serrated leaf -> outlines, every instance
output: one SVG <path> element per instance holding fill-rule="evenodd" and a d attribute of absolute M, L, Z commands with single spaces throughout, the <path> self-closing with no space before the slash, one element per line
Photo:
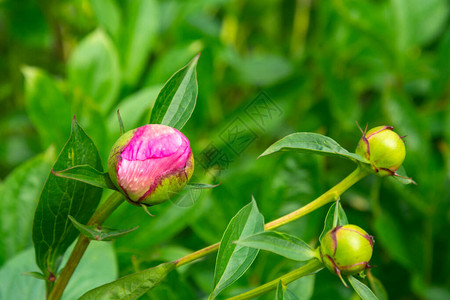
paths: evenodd
<path fill-rule="evenodd" d="M 82 296 L 79 300 L 109 300 L 115 299 L 128 300 L 137 299 L 148 291 L 159 284 L 167 275 L 171 271 L 175 268 L 175 262 L 170 262 L 168 263 L 164 263 L 152 268 L 129 275 L 107 284 L 101 286 L 89 291 Z"/>
<path fill-rule="evenodd" d="M 262 153 L 260 157 L 275 153 L 281 151 L 296 151 L 302 153 L 311 153 L 325 155 L 337 156 L 349 159 L 356 162 L 369 163 L 366 159 L 354 153 L 349 152 L 341 146 L 335 141 L 329 137 L 316 133 L 302 132 L 291 134 L 281 139 L 273 144 Z"/>
<path fill-rule="evenodd" d="M 68 62 L 68 78 L 70 83 L 74 89 L 75 95 L 82 99 L 83 103 L 96 103 L 103 113 L 109 112 L 119 93 L 120 87 L 120 67 L 118 54 L 116 49 L 108 36 L 101 30 L 96 30 L 81 41 L 74 50 Z"/>
<path fill-rule="evenodd" d="M 114 185 L 110 179 L 108 172 L 102 172 L 88 165 L 81 165 L 77 166 L 58 171 L 52 169 L 52 173 L 56 176 L 63 178 L 65 178 L 82 182 L 98 187 L 118 191 L 118 190 Z"/>
<path fill-rule="evenodd" d="M 349 281 L 356 293 L 360 296 L 362 300 L 378 300 L 378 299 L 372 291 L 363 283 L 351 275 L 347 277 Z"/>
<path fill-rule="evenodd" d="M 37 264 L 47 277 L 50 273 L 56 274 L 63 254 L 79 234 L 68 218 L 69 214 L 73 216 L 81 222 L 87 222 L 95 210 L 101 198 L 102 189 L 80 182 L 58 177 L 50 173 L 45 184 L 40 197 L 35 214 L 33 226 L 33 240 L 35 247 Z M 72 123 L 72 131 L 69 139 L 59 155 L 52 169 L 66 169 L 78 165 L 87 164 L 98 170 L 102 170 L 102 166 L 98 152 L 94 144 L 74 119 Z"/>
<path fill-rule="evenodd" d="M 158 95 L 152 111 L 149 123 L 154 124 L 161 124 L 173 127 L 179 130 L 183 127 L 193 113 L 195 106 L 197 97 L 198 89 L 196 72 L 196 68 L 199 57 L 199 54 L 184 67 L 175 73 L 165 84 Z"/>
<path fill-rule="evenodd" d="M 127 229 L 116 229 L 106 226 L 101 226 L 85 225 L 78 222 L 70 215 L 69 218 L 77 229 L 84 235 L 88 238 L 92 240 L 101 241 L 110 241 L 125 235 L 139 228 L 139 225 L 133 228 Z"/>
<path fill-rule="evenodd" d="M 32 228 L 33 218 L 33 209 L 36 205 L 38 201 L 40 193 L 44 184 L 50 168 L 55 159 L 55 152 L 54 147 L 50 147 L 46 152 L 37 156 L 15 168 L 6 178 L 0 188 L 0 265 L 19 252 L 31 246 L 32 242 L 30 233 Z"/>
<path fill-rule="evenodd" d="M 314 250 L 302 240 L 294 236 L 284 233 L 273 231 L 265 231 L 244 238 L 235 242 L 239 245 L 270 251 L 290 259 L 300 261 L 306 261 L 315 257 Z"/>
<path fill-rule="evenodd" d="M 240 278 L 251 265 L 258 254 L 259 250 L 235 244 L 235 241 L 253 234 L 264 231 L 264 218 L 259 212 L 255 200 L 252 198 L 252 202 L 243 207 L 230 221 L 222 237 L 216 261 L 214 280 L 214 289 L 208 299 L 213 299 L 225 288 Z"/>
<path fill-rule="evenodd" d="M 346 225 L 348 224 L 348 220 L 344 211 L 340 203 L 338 201 L 338 209 L 336 213 L 336 203 L 333 203 L 330 207 L 327 213 L 324 223 L 324 227 L 321 234 L 320 233 L 319 241 L 321 242 L 326 233 L 332 229 L 335 219 L 337 220 L 336 225 L 337 226 L 341 226 Z"/>

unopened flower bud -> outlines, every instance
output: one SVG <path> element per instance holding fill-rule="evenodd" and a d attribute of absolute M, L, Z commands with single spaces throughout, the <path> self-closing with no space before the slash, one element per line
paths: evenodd
<path fill-rule="evenodd" d="M 321 258 L 326 267 L 332 272 L 338 274 L 342 279 L 341 274 L 346 275 L 351 275 L 359 273 L 369 267 L 369 262 L 371 258 L 373 250 L 373 245 L 374 241 L 372 236 L 356 225 L 345 225 L 343 226 L 338 226 L 329 231 L 324 237 L 321 242 L 320 249 Z"/>
<path fill-rule="evenodd" d="M 156 124 L 149 124 L 127 132 L 120 137 L 113 146 L 108 159 L 108 170 L 111 180 L 126 197 L 129 202 L 138 205 L 154 205 L 164 202 L 177 193 L 186 185 L 192 175 L 194 168 L 194 160 L 188 139 L 178 130 L 168 126 Z"/>
<path fill-rule="evenodd" d="M 364 133 L 356 148 L 356 154 L 357 154 L 367 159 L 371 164 L 374 171 L 381 176 L 396 175 L 396 171 L 402 164 L 405 158 L 405 146 L 401 137 L 393 131 L 393 127 L 389 126 L 378 126 Z"/>

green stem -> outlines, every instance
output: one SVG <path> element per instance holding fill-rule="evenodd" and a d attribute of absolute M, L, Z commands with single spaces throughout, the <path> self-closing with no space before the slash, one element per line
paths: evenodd
<path fill-rule="evenodd" d="M 322 263 L 318 259 L 314 259 L 309 262 L 301 267 L 267 283 L 249 291 L 233 297 L 232 297 L 227 300 L 236 300 L 251 299 L 264 294 L 272 290 L 276 289 L 280 280 L 281 280 L 284 285 L 286 285 L 300 278 L 314 273 L 320 270 L 324 267 Z"/>
<path fill-rule="evenodd" d="M 320 196 L 308 204 L 293 212 L 271 222 L 265 224 L 265 230 L 272 230 L 286 224 L 298 219 L 307 214 L 321 207 L 326 204 L 336 200 L 340 195 L 357 182 L 369 174 L 365 169 L 358 166 L 359 167 L 336 185 Z M 220 243 L 216 243 L 179 259 L 175 262 L 177 267 L 187 264 L 219 249 Z"/>
<path fill-rule="evenodd" d="M 80 261 L 90 242 L 88 238 L 81 234 L 68 260 L 61 273 L 58 277 L 48 297 L 49 300 L 59 300 L 61 297 L 69 281 Z M 102 225 L 105 220 L 123 203 L 124 199 L 121 193 L 115 192 L 97 209 L 89 221 L 87 225 Z"/>

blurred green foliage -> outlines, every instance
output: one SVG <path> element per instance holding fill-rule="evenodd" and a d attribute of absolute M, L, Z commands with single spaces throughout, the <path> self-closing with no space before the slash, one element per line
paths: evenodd
<path fill-rule="evenodd" d="M 116 110 L 120 107 L 126 130 L 145 123 L 161 85 L 177 70 L 201 51 L 198 67 L 199 94 L 196 111 L 183 131 L 190 140 L 195 155 L 199 158 L 211 142 L 220 150 L 229 151 L 229 145 L 223 142 L 223 135 L 238 118 L 255 135 L 249 146 L 231 157 L 231 162 L 217 171 L 205 170 L 198 162 L 194 176 L 200 181 L 214 174 L 221 185 L 200 197 L 194 205 L 178 205 L 168 202 L 153 209 L 154 219 L 131 205 L 124 205 L 108 220 L 108 224 L 125 228 L 139 225 L 140 229 L 114 242 L 120 276 L 157 264 L 160 260 L 171 260 L 218 241 L 232 216 L 254 196 L 266 221 L 270 221 L 307 203 L 324 192 L 350 172 L 353 164 L 346 160 L 291 153 L 256 159 L 273 141 L 293 132 L 310 131 L 328 135 L 350 150 L 354 149 L 361 134 L 355 124 L 392 125 L 400 135 L 407 135 L 405 168 L 419 186 L 405 186 L 393 180 L 368 177 L 343 195 L 342 203 L 350 220 L 375 236 L 373 275 L 383 283 L 391 299 L 448 299 L 450 259 L 448 239 L 450 190 L 450 50 L 449 2 L 444 0 L 341 0 L 323 1 L 303 0 L 255 1 L 199 0 L 193 1 L 119 0 L 2 0 L 0 4 L 0 212 L 0 232 L 17 231 L 18 241 L 3 233 L 0 239 L 0 266 L 31 246 L 31 219 L 39 193 L 47 175 L 41 168 L 48 168 L 52 144 L 59 153 L 69 135 L 71 119 L 74 114 L 99 149 L 104 165 L 110 148 L 118 136 Z M 179 299 L 202 298 L 212 292 L 215 255 L 179 270 L 144 299 Z M 293 269 L 298 264 L 262 250 L 250 270 L 218 298 L 233 295 L 273 279 Z M 314 277 L 290 284 L 291 291 L 305 291 L 303 299 L 349 299 L 351 294 L 332 273 L 321 272 Z M 281 228 L 316 246 L 327 208 Z M 267 114 L 261 127 L 245 113 L 247 106 L 263 90 L 279 110 L 279 114 Z"/>

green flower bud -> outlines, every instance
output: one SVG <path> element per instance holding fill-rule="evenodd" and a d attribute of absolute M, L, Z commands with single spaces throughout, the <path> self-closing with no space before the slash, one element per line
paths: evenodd
<path fill-rule="evenodd" d="M 351 275 L 359 273 L 370 267 L 369 262 L 372 256 L 374 239 L 362 229 L 355 225 L 346 225 L 342 226 L 338 226 L 329 231 L 324 237 L 321 242 L 320 250 L 320 254 L 322 261 L 329 270 L 342 278 L 340 274 L 347 275 Z"/>
<path fill-rule="evenodd" d="M 364 133 L 356 148 L 356 153 L 370 161 L 374 171 L 380 176 L 396 175 L 396 171 L 402 164 L 405 158 L 405 146 L 401 137 L 393 131 L 393 127 L 389 126 L 378 126 Z"/>

